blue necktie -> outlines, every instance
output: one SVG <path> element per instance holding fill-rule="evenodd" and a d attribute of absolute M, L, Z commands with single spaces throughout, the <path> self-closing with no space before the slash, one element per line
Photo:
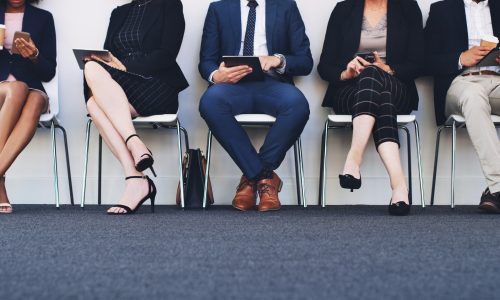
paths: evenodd
<path fill-rule="evenodd" d="M 246 31 L 244 43 L 243 54 L 245 56 L 253 56 L 254 54 L 254 41 L 256 21 L 256 8 L 258 4 L 256 0 L 248 0 L 248 5 L 246 6 L 250 7 L 248 18 Z"/>

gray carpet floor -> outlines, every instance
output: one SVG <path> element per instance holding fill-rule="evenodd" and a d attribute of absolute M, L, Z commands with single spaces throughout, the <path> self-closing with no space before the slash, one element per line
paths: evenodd
<path fill-rule="evenodd" d="M 459 207 L 452 211 L 449 207 L 415 208 L 411 217 L 389 217 L 384 206 L 335 206 L 324 209 L 288 207 L 277 213 L 238 213 L 227 207 L 218 207 L 205 211 L 182 211 L 174 207 L 159 207 L 154 215 L 144 208 L 137 215 L 126 217 L 106 216 L 105 207 L 89 206 L 83 212 L 80 208 L 65 206 L 58 211 L 52 206 L 18 206 L 14 215 L 0 215 L 0 299 L 288 299 L 497 299 L 500 292 L 500 216 L 480 214 L 475 207 Z"/>

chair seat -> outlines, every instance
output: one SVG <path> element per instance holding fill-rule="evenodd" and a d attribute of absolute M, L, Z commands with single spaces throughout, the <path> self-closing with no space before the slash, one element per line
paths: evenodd
<path fill-rule="evenodd" d="M 445 124 L 448 125 L 452 125 L 452 124 L 454 120 L 456 123 L 465 123 L 465 119 L 463 116 L 457 115 L 451 115 L 448 119 Z M 494 115 L 493 116 L 492 114 L 491 119 L 494 124 L 500 125 L 500 116 Z"/>
<path fill-rule="evenodd" d="M 44 123 L 49 122 L 53 120 L 55 116 L 53 113 L 45 113 L 47 114 L 42 114 L 39 121 L 40 123 Z"/>
<path fill-rule="evenodd" d="M 337 125 L 348 125 L 352 123 L 352 116 L 350 115 L 328 115 L 328 119 L 332 124 Z M 400 125 L 405 125 L 413 122 L 417 119 L 415 115 L 398 115 L 397 118 L 397 123 Z"/>
<path fill-rule="evenodd" d="M 134 119 L 133 118 L 133 123 L 136 124 L 143 124 L 156 123 L 171 124 L 176 122 L 178 118 L 177 114 L 166 114 L 162 115 L 157 115 L 145 117 L 138 117 Z"/>
<path fill-rule="evenodd" d="M 235 116 L 236 120 L 240 123 L 253 124 L 268 124 L 276 122 L 276 118 L 272 116 L 264 114 L 243 114 Z"/>

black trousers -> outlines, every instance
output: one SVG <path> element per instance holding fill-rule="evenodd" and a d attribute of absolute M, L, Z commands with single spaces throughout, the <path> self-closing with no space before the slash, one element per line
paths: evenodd
<path fill-rule="evenodd" d="M 407 86 L 395 77 L 375 66 L 367 66 L 361 73 L 352 83 L 338 90 L 334 95 L 335 99 L 333 109 L 336 114 L 349 114 L 354 118 L 361 115 L 368 115 L 373 116 L 376 120 L 373 132 L 373 136 L 376 147 L 385 142 L 396 142 L 399 146 L 399 137 L 397 123 L 397 114 L 408 114 L 412 111 L 411 106 L 411 102 L 407 95 Z"/>

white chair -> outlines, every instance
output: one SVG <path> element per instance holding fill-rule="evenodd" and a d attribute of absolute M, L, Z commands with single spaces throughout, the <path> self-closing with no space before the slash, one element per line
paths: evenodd
<path fill-rule="evenodd" d="M 184 194 L 182 170 L 182 147 L 181 130 L 184 134 L 186 147 L 186 152 L 189 148 L 189 144 L 187 131 L 180 125 L 177 114 L 166 114 L 164 115 L 160 115 L 145 117 L 140 117 L 133 119 L 133 123 L 136 128 L 163 129 L 175 129 L 177 134 L 178 158 L 178 168 L 180 185 L 181 205 L 184 209 Z M 86 128 L 86 139 L 84 167 L 81 202 L 81 208 L 84 208 L 85 204 L 86 183 L 87 175 L 88 162 L 89 142 L 92 119 L 89 117 Z M 102 137 L 99 135 L 99 157 L 98 162 L 99 166 L 98 171 L 98 204 L 101 205 L 101 182 L 102 178 L 101 174 L 102 168 Z"/>
<path fill-rule="evenodd" d="M 307 201 L 305 195 L 304 171 L 301 140 L 299 136 L 294 146 L 295 169 L 296 173 L 297 197 L 299 206 L 307 207 Z M 239 124 L 245 127 L 271 127 L 275 122 L 277 118 L 264 114 L 242 114 L 235 117 Z M 204 188 L 203 207 L 206 208 L 207 202 L 208 182 L 211 159 L 212 137 L 212 133 L 209 129 L 208 133 L 207 144 L 207 163 L 205 177 Z"/>
<path fill-rule="evenodd" d="M 431 205 L 434 205 L 435 188 L 437 171 L 440 142 L 441 133 L 443 129 L 447 128 L 452 129 L 452 140 L 451 171 L 451 208 L 455 208 L 455 169 L 456 147 L 456 128 L 466 128 L 464 117 L 457 115 L 451 115 L 448 119 L 443 126 L 439 127 L 437 132 L 434 165 L 431 198 Z M 492 115 L 491 119 L 495 126 L 495 127 L 500 128 L 500 116 Z"/>
<path fill-rule="evenodd" d="M 38 126 L 38 128 L 43 128 L 52 130 L 51 131 L 53 164 L 54 180 L 54 190 L 56 207 L 59 209 L 60 205 L 59 186 L 57 156 L 56 140 L 55 129 L 59 129 L 63 134 L 65 149 L 68 181 L 71 201 L 71 205 L 74 205 L 72 182 L 68 148 L 67 136 L 66 131 L 57 117 L 59 112 L 59 100 L 58 77 L 57 72 L 54 79 L 47 83 L 43 84 L 49 97 L 50 109 L 48 113 L 41 115 Z"/>
<path fill-rule="evenodd" d="M 322 140 L 321 156 L 320 177 L 320 192 L 319 203 L 322 207 L 326 207 L 326 187 L 327 165 L 328 143 L 328 134 L 330 129 L 344 129 L 352 127 L 352 115 L 335 115 L 333 114 L 328 116 L 328 118 L 325 124 Z M 409 192 L 412 196 L 412 180 L 411 157 L 411 144 L 410 133 L 407 127 L 408 124 L 414 124 L 416 144 L 420 191 L 420 198 L 422 207 L 425 207 L 424 193 L 422 171 L 421 153 L 419 127 L 415 115 L 397 115 L 397 123 L 399 128 L 405 131 L 407 139 L 408 163 L 408 172 Z"/>

